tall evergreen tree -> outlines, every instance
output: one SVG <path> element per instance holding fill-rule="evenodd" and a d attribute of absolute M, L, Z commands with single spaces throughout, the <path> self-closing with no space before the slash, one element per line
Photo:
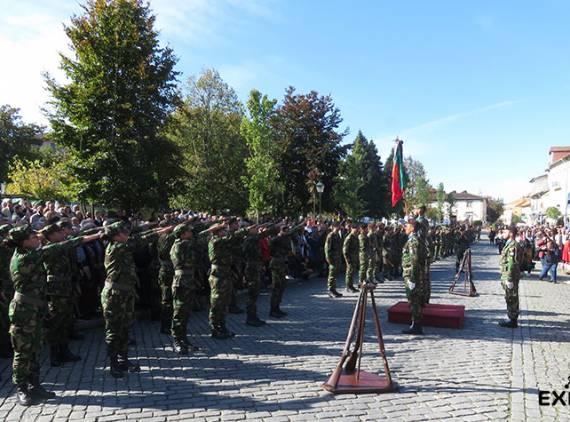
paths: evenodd
<path fill-rule="evenodd" d="M 247 193 L 242 181 L 246 173 L 245 160 L 247 152 L 247 146 L 239 131 L 244 114 L 240 103 L 234 90 L 226 84 L 214 69 L 204 71 L 198 79 L 189 78 L 189 92 L 182 105 L 174 114 L 168 133 L 169 138 L 179 146 L 184 152 L 183 166 L 189 175 L 183 182 L 183 193 L 172 198 L 172 205 L 182 207 L 214 212 L 220 212 L 226 210 L 236 213 L 244 212 L 247 207 Z"/>
<path fill-rule="evenodd" d="M 154 28 L 155 18 L 146 2 L 139 0 L 89 0 L 83 7 L 83 13 L 72 18 L 65 31 L 70 41 L 72 56 L 61 55 L 61 67 L 68 80 L 62 85 L 46 75 L 47 86 L 52 98 L 49 118 L 53 130 L 52 137 L 60 145 L 64 146 L 73 156 L 72 169 L 80 184 L 80 194 L 83 199 L 102 200 L 105 204 L 134 209 L 147 205 L 152 206 L 166 205 L 167 194 L 179 174 L 177 149 L 161 134 L 176 100 L 176 60 L 170 48 L 160 46 L 157 33 Z"/>
<path fill-rule="evenodd" d="M 336 177 L 338 173 L 340 161 L 346 153 L 348 147 L 342 146 L 341 142 L 346 132 L 337 130 L 342 122 L 339 110 L 330 96 L 322 96 L 313 90 L 307 94 L 296 94 L 294 87 L 289 87 L 286 92 L 283 104 L 279 111 L 280 117 L 278 129 L 284 140 L 284 152 L 281 157 L 280 164 L 281 172 L 284 176 L 284 202 L 282 206 L 284 212 L 292 214 L 310 211 L 313 197 L 307 186 L 310 171 L 320 173 L 320 180 L 325 187 L 322 197 L 322 210 L 333 210 L 332 194 Z"/>

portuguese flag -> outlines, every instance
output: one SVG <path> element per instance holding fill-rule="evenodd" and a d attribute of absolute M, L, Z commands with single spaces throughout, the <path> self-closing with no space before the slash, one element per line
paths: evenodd
<path fill-rule="evenodd" d="M 392 199 L 392 207 L 395 207 L 396 205 L 403 197 L 407 182 L 407 178 L 405 173 L 403 161 L 403 141 L 399 139 L 396 139 L 396 143 L 394 147 L 394 153 L 392 173 L 392 181 L 391 185 Z"/>

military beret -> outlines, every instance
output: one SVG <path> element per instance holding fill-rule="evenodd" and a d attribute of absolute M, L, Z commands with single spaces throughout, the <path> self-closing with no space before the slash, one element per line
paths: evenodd
<path fill-rule="evenodd" d="M 42 235 L 46 237 L 51 235 L 61 230 L 61 229 L 60 225 L 56 224 L 49 224 L 39 231 Z"/>
<path fill-rule="evenodd" d="M 8 234 L 8 239 L 17 245 L 22 244 L 33 232 L 32 228 L 28 224 L 23 226 L 19 226 L 11 229 Z"/>
<path fill-rule="evenodd" d="M 11 225 L 7 224 L 2 224 L 4 225 L 0 225 L 0 237 L 2 237 L 6 236 L 12 227 Z"/>
<path fill-rule="evenodd" d="M 128 232 L 128 230 L 126 226 L 120 221 L 118 221 L 113 223 L 106 226 L 105 229 L 105 235 L 111 238 L 119 234 L 124 232 Z"/>

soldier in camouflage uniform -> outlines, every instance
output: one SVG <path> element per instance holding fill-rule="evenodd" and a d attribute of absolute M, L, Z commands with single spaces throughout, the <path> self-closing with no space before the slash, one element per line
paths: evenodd
<path fill-rule="evenodd" d="M 406 232 L 408 239 L 403 248 L 402 261 L 404 285 L 411 312 L 412 319 L 412 323 L 409 329 L 401 331 L 405 334 L 423 334 L 422 323 L 422 317 L 424 304 L 423 279 L 423 272 L 425 268 L 423 262 L 425 258 L 425 246 L 420 240 L 415 232 L 417 225 L 414 219 L 410 218 L 406 227 Z"/>
<path fill-rule="evenodd" d="M 343 254 L 346 266 L 345 283 L 347 292 L 358 292 L 353 283 L 354 281 L 354 276 L 358 269 L 359 261 L 359 253 L 358 226 L 354 225 L 350 228 L 350 233 L 346 237 L 343 244 Z"/>
<path fill-rule="evenodd" d="M 46 292 L 46 275 L 44 264 L 47 260 L 63 254 L 79 245 L 100 238 L 99 234 L 48 245 L 41 247 L 40 240 L 28 225 L 11 229 L 8 236 L 10 246 L 16 248 L 10 264 L 10 272 L 15 291 L 9 311 L 11 325 L 10 330 L 12 345 L 14 350 L 13 369 L 13 381 L 17 388 L 17 398 L 20 405 L 27 406 L 31 405 L 33 400 L 51 398 L 56 397 L 54 393 L 46 391 L 39 383 L 39 358 L 43 337 L 43 321 L 47 311 Z"/>
<path fill-rule="evenodd" d="M 500 327 L 514 328 L 518 328 L 519 304 L 519 300 L 518 291 L 521 272 L 520 269 L 520 264 L 522 257 L 522 253 L 516 240 L 517 230 L 516 226 L 511 226 L 509 229 L 504 231 L 503 238 L 508 240 L 503 248 L 500 261 L 501 269 L 501 283 L 505 292 L 505 298 L 507 306 L 507 310 L 508 320 L 499 322 Z"/>
<path fill-rule="evenodd" d="M 158 280 L 161 292 L 161 308 L 160 329 L 161 333 L 170 335 L 171 333 L 172 314 L 173 310 L 172 287 L 172 283 L 174 276 L 174 267 L 170 256 L 170 252 L 175 240 L 173 233 L 167 233 L 160 236 L 157 242 L 158 255 L 160 265 L 158 277 Z M 166 228 L 167 224 L 166 222 L 162 226 Z"/>
<path fill-rule="evenodd" d="M 426 206 L 421 206 L 416 211 L 416 223 L 418 240 L 421 242 L 426 253 L 421 256 L 424 261 L 420 263 L 423 267 L 422 275 L 423 277 L 421 285 L 422 285 L 424 296 L 424 302 L 425 304 L 429 303 L 431 296 L 431 282 L 430 275 L 431 255 L 429 252 L 431 248 L 429 235 L 430 229 L 428 220 L 425 216 L 426 210 Z"/>
<path fill-rule="evenodd" d="M 232 281 L 230 272 L 232 263 L 232 257 L 231 253 L 235 243 L 240 242 L 247 234 L 247 230 L 243 229 L 235 232 L 231 232 L 227 223 L 213 225 L 207 231 L 212 233 L 208 246 L 208 252 L 211 265 L 211 270 L 209 278 L 210 286 L 210 306 L 209 319 L 212 337 L 218 339 L 227 339 L 236 335 L 227 329 L 225 317 L 231 299 L 232 289 Z"/>
<path fill-rule="evenodd" d="M 245 281 L 248 291 L 248 295 L 246 309 L 247 313 L 246 324 L 255 327 L 263 326 L 266 322 L 260 319 L 257 314 L 257 302 L 261 286 L 261 275 L 263 266 L 260 242 L 263 238 L 276 234 L 276 229 L 265 227 L 260 230 L 259 226 L 253 225 L 248 228 L 248 234 L 242 245 L 242 255 L 245 261 L 245 268 L 244 273 Z"/>
<path fill-rule="evenodd" d="M 376 243 L 377 247 L 375 261 L 376 265 L 375 272 L 376 280 L 379 283 L 384 283 L 383 266 L 383 261 L 384 239 L 384 224 L 379 224 L 376 228 L 375 232 L 376 236 Z"/>
<path fill-rule="evenodd" d="M 395 278 L 393 262 L 393 259 L 391 255 L 392 247 L 392 243 L 394 240 L 394 234 L 392 226 L 388 226 L 384 232 L 383 245 L 382 255 L 383 263 L 383 270 L 384 278 L 391 280 Z"/>
<path fill-rule="evenodd" d="M 336 290 L 336 280 L 341 265 L 342 249 L 342 240 L 339 231 L 339 224 L 336 222 L 332 224 L 331 230 L 327 236 L 325 242 L 325 257 L 328 265 L 327 288 L 329 297 L 334 298 L 342 297 L 343 295 Z"/>
<path fill-rule="evenodd" d="M 44 261 L 44 266 L 47 276 L 47 287 L 48 313 L 46 322 L 47 332 L 47 341 L 50 347 L 50 363 L 52 367 L 58 367 L 64 362 L 72 362 L 79 361 L 80 357 L 72 353 L 69 349 L 69 343 L 74 321 L 74 305 L 72 295 L 73 288 L 72 283 L 72 273 L 71 264 L 68 253 L 55 255 L 47 255 Z M 62 242 L 65 238 L 65 232 L 58 224 L 50 224 L 40 231 L 43 237 L 47 240 L 46 245 Z"/>
<path fill-rule="evenodd" d="M 467 249 L 469 249 L 470 243 L 469 236 L 466 230 L 462 226 L 461 229 L 457 232 L 455 245 L 456 253 L 456 274 L 459 270 L 460 265 L 464 254 Z"/>
<path fill-rule="evenodd" d="M 173 316 L 172 317 L 172 334 L 174 341 L 174 351 L 180 355 L 187 355 L 189 350 L 196 351 L 199 349 L 187 341 L 187 325 L 191 309 L 192 297 L 196 295 L 198 290 L 194 276 L 195 274 L 195 244 L 192 229 L 188 224 L 180 224 L 175 227 L 172 234 L 175 239 L 170 252 L 170 255 L 174 270 L 174 278 L 172 284 Z"/>
<path fill-rule="evenodd" d="M 370 244 L 370 240 L 368 236 L 368 226 L 362 225 L 358 239 L 359 241 L 359 284 L 366 283 L 371 280 L 368 280 L 369 271 L 368 270 L 368 266 L 370 261 L 370 257 L 372 253 L 372 248 Z"/>
<path fill-rule="evenodd" d="M 291 251 L 291 238 L 297 231 L 304 227 L 304 222 L 288 230 L 285 226 L 282 226 L 279 234 L 270 240 L 269 245 L 271 256 L 270 267 L 272 278 L 272 292 L 270 300 L 270 316 L 276 318 L 284 318 L 288 313 L 281 311 L 280 306 L 286 286 L 287 264 L 287 258 Z"/>
<path fill-rule="evenodd" d="M 374 223 L 370 223 L 367 236 L 371 251 L 367 266 L 367 279 L 369 282 L 376 283 L 376 267 L 377 269 L 376 259 L 378 252 L 378 248 L 376 232 L 376 227 Z"/>
<path fill-rule="evenodd" d="M 105 235 L 109 241 L 105 253 L 105 267 L 107 275 L 104 288 L 101 293 L 101 299 L 105 324 L 105 340 L 107 345 L 110 362 L 110 374 L 116 378 L 124 377 L 126 371 L 133 372 L 140 371 L 140 367 L 134 363 L 128 360 L 128 354 L 129 332 L 135 320 L 135 306 L 136 288 L 138 281 L 133 253 L 136 248 L 154 239 L 160 234 L 170 232 L 174 227 L 166 227 L 155 231 L 151 230 L 129 237 L 129 229 L 121 222 L 115 222 L 105 227 Z"/>
<path fill-rule="evenodd" d="M 10 261 L 14 251 L 10 248 L 5 240 L 11 226 L 6 224 L 0 226 L 0 358 L 11 358 L 13 354 L 10 340 L 9 327 L 10 326 L 8 308 L 9 310 L 9 304 L 12 299 L 14 294 L 14 290 L 10 275 Z"/>

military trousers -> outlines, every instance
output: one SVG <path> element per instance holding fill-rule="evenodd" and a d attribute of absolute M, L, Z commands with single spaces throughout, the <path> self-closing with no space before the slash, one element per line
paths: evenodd
<path fill-rule="evenodd" d="M 32 382 L 39 377 L 40 366 L 39 361 L 43 338 L 43 319 L 45 315 L 45 307 L 19 302 L 12 300 L 9 310 L 11 343 L 14 351 L 13 364 L 13 372 L 12 379 L 14 384 L 18 385 Z"/>
<path fill-rule="evenodd" d="M 424 300 L 425 298 L 421 282 L 416 282 L 414 288 L 412 289 L 407 285 L 409 284 L 405 282 L 406 295 L 410 308 L 412 318 L 412 322 L 421 323 L 423 314 Z"/>
<path fill-rule="evenodd" d="M 128 349 L 129 335 L 130 330 L 134 323 L 135 319 L 135 293 L 130 291 L 122 290 L 105 286 L 101 294 L 102 302 L 103 314 L 105 322 L 105 340 L 110 354 L 126 353 Z"/>
<path fill-rule="evenodd" d="M 350 287 L 350 286 L 354 287 L 354 277 L 357 271 L 358 267 L 358 259 L 356 258 L 345 258 L 346 268 L 345 277 L 345 281 L 346 287 Z"/>
<path fill-rule="evenodd" d="M 340 257 L 334 257 L 327 261 L 328 265 L 327 286 L 328 290 L 336 289 L 336 282 L 341 264 Z"/>
<path fill-rule="evenodd" d="M 210 290 L 210 302 L 209 321 L 211 329 L 221 329 L 225 328 L 225 318 L 228 306 L 230 302 L 233 287 L 229 272 L 219 267 L 212 266 L 209 278 Z"/>
<path fill-rule="evenodd" d="M 517 320 L 519 315 L 519 293 L 518 295 L 519 281 L 517 280 L 513 282 L 513 288 L 508 288 L 506 281 L 502 281 L 503 288 L 505 293 L 505 297 L 507 308 L 507 314 L 509 319 L 513 320 Z"/>
<path fill-rule="evenodd" d="M 249 317 L 253 317 L 257 316 L 257 301 L 259 296 L 261 285 L 261 263 L 247 263 L 245 269 L 244 273 L 246 286 L 248 290 L 248 294 L 246 308 L 247 314 Z"/>
<path fill-rule="evenodd" d="M 196 293 L 196 289 L 192 275 L 175 275 L 172 284 L 172 301 L 173 307 L 171 332 L 173 337 L 178 340 L 182 340 L 186 339 L 187 329 L 187 324 L 191 313 L 192 301 Z"/>
<path fill-rule="evenodd" d="M 172 318 L 173 308 L 173 295 L 172 286 L 174 275 L 174 269 L 172 268 L 161 265 L 159 272 L 158 278 L 161 294 L 161 312 L 163 320 L 169 320 Z"/>
<path fill-rule="evenodd" d="M 272 278 L 272 292 L 270 301 L 271 309 L 278 309 L 281 303 L 286 286 L 286 276 L 287 268 L 285 260 L 280 258 L 273 258 L 270 263 L 270 267 Z"/>
<path fill-rule="evenodd" d="M 359 283 L 366 283 L 368 275 L 368 267 L 369 261 L 368 257 L 360 255 L 359 258 Z"/>
<path fill-rule="evenodd" d="M 51 345 L 66 344 L 69 342 L 69 337 L 72 331 L 74 322 L 74 316 L 73 299 L 70 297 L 53 295 L 49 297 L 48 304 L 48 312 L 46 324 L 46 337 L 47 343 Z"/>

